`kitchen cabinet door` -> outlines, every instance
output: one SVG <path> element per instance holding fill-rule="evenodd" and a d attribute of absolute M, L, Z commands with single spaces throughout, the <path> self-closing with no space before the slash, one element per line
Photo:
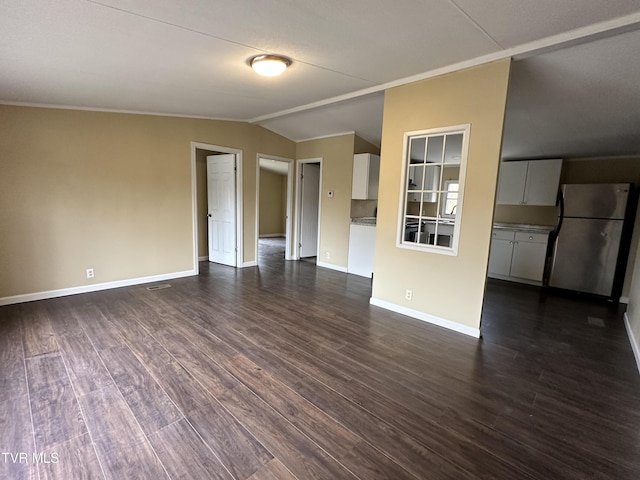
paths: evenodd
<path fill-rule="evenodd" d="M 496 203 L 501 204 L 518 205 L 523 203 L 525 187 L 527 178 L 527 170 L 528 162 L 524 161 L 514 161 L 510 162 L 501 162 L 497 196 Z"/>
<path fill-rule="evenodd" d="M 525 190 L 524 202 L 526 205 L 539 206 L 554 206 L 556 202 L 562 163 L 562 160 L 537 160 L 528 162 L 527 176 Z"/>
<path fill-rule="evenodd" d="M 543 279 L 548 239 L 548 233 L 538 233 L 526 231 L 518 231 L 498 229 L 494 229 L 492 233 L 492 240 L 490 252 L 488 271 L 490 277 L 522 282 L 540 284 Z"/>
<path fill-rule="evenodd" d="M 373 273 L 374 261 L 375 242 L 376 226 L 369 226 L 352 224 L 350 227 L 350 232 L 348 252 L 348 273 L 354 274 L 371 278 Z"/>
<path fill-rule="evenodd" d="M 561 158 L 549 160 L 513 161 L 501 162 L 500 173 L 496 202 L 498 204 L 540 206 L 555 206 L 559 184 L 562 162 Z"/>
<path fill-rule="evenodd" d="M 513 248 L 513 241 L 499 238 L 494 238 L 491 245 L 488 269 L 489 274 L 494 274 L 506 276 L 509 276 L 511 267 Z"/>
<path fill-rule="evenodd" d="M 540 243 L 517 241 L 513 247 L 513 252 L 511 266 L 510 276 L 541 282 L 543 278 L 544 267 L 547 247 L 547 243 Z"/>
<path fill-rule="evenodd" d="M 363 200 L 372 200 L 378 198 L 379 176 L 380 160 L 379 156 L 371 154 L 354 154 L 352 186 L 352 199 Z"/>

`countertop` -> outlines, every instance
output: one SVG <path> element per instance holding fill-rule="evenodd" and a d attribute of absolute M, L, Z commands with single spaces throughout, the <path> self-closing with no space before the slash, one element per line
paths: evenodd
<path fill-rule="evenodd" d="M 549 233 L 555 229 L 555 226 L 543 225 L 522 224 L 506 223 L 494 223 L 493 226 L 494 229 L 509 230 L 514 230 L 527 232 L 534 233 Z"/>
<path fill-rule="evenodd" d="M 356 225 L 372 226 L 375 227 L 376 225 L 376 217 L 353 217 L 355 218 L 351 218 L 351 224 Z"/>

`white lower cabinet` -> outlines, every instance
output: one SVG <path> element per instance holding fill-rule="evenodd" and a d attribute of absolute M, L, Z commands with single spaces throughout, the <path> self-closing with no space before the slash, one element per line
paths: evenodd
<path fill-rule="evenodd" d="M 490 277 L 541 284 L 543 279 L 548 239 L 548 233 L 535 233 L 524 231 L 494 229 L 492 236 L 492 242 L 490 252 L 488 271 Z"/>
<path fill-rule="evenodd" d="M 510 231 L 494 230 L 492 234 L 492 241 L 491 245 L 488 270 L 490 275 L 495 274 L 506 276 L 509 276 L 510 272 L 513 253 L 513 244 L 515 237 L 515 231 Z"/>
<path fill-rule="evenodd" d="M 372 225 L 366 225 L 350 224 L 350 233 L 348 253 L 348 266 L 347 271 L 350 273 L 371 278 L 373 273 L 374 261 L 375 241 L 376 227 Z"/>

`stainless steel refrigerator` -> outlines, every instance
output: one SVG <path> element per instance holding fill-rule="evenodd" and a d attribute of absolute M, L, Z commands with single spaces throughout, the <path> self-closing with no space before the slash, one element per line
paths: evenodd
<path fill-rule="evenodd" d="M 616 296 L 616 280 L 620 281 L 620 258 L 625 218 L 631 188 L 631 184 L 565 184 L 561 186 L 560 210 L 555 247 L 553 253 L 549 286 L 604 296 L 612 298 Z"/>

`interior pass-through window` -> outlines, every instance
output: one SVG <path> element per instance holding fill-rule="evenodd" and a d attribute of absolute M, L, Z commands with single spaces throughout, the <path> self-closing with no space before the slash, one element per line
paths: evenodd
<path fill-rule="evenodd" d="M 398 246 L 403 248 L 420 249 L 450 255 L 457 255 L 457 250 L 464 191 L 464 180 L 470 125 L 450 127 L 405 133 L 402 212 L 399 230 Z"/>

